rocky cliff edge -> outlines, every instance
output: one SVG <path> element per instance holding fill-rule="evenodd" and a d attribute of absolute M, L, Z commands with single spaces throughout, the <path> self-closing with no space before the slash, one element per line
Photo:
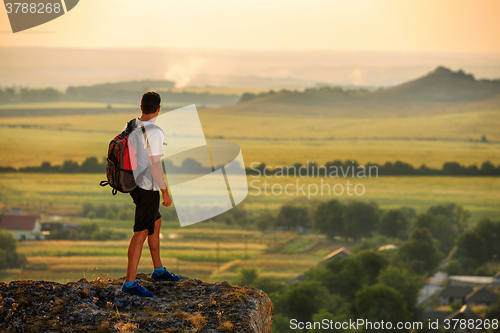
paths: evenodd
<path fill-rule="evenodd" d="M 162 332 L 271 332 L 273 305 L 267 295 L 261 290 L 230 285 L 226 282 L 209 283 L 183 277 L 178 282 L 154 281 L 145 274 L 139 274 L 136 279 L 143 286 L 154 293 L 154 297 L 146 298 L 124 294 L 121 289 L 124 279 L 110 280 L 99 278 L 89 282 L 85 279 L 64 284 L 47 281 L 16 281 L 8 283 L 0 283 L 0 332 Z"/>

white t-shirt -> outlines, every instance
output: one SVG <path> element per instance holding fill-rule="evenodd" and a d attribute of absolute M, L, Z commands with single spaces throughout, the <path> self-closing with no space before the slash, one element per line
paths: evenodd
<path fill-rule="evenodd" d="M 137 165 L 136 170 L 134 170 L 134 176 L 137 184 L 141 189 L 159 191 L 160 189 L 159 185 L 154 180 L 151 173 L 149 156 L 163 156 L 164 154 L 163 150 L 164 134 L 162 130 L 152 122 L 148 121 L 143 121 L 136 117 L 136 123 L 138 127 L 129 135 L 129 144 L 135 145 L 135 143 L 140 143 L 143 147 L 136 147 Z M 142 131 L 141 126 L 145 126 L 147 141 Z M 124 130 L 125 130 L 127 125 L 125 125 Z"/>

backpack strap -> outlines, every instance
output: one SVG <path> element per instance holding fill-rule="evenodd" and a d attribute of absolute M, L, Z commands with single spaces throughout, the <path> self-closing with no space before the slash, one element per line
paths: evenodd
<path fill-rule="evenodd" d="M 148 150 L 148 156 L 152 156 L 149 143 L 144 125 L 140 125 L 141 129 L 146 142 L 147 152 Z M 154 179 L 152 173 L 152 171 L 150 171 L 151 173 L 151 190 L 155 189 L 154 188 Z"/>
<path fill-rule="evenodd" d="M 136 118 L 132 119 L 128 122 L 127 123 L 125 131 L 129 133 L 133 133 L 132 132 L 137 126 Z"/>

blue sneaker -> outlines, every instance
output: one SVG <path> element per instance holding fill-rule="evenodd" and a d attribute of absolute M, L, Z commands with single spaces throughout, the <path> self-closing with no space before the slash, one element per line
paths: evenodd
<path fill-rule="evenodd" d="M 149 291 L 142 287 L 139 283 L 135 282 L 134 283 L 132 286 L 133 287 L 128 287 L 124 284 L 122 287 L 121 291 L 129 294 L 136 295 L 143 297 L 150 297 L 154 295 L 153 293 Z"/>
<path fill-rule="evenodd" d="M 164 267 L 163 266 L 164 271 L 160 274 L 154 272 L 151 274 L 151 278 L 158 281 L 160 280 L 169 281 L 177 281 L 181 278 L 180 277 L 176 275 L 171 273 Z"/>

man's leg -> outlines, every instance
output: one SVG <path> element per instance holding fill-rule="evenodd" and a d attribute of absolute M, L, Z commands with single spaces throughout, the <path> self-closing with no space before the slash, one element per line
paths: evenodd
<path fill-rule="evenodd" d="M 128 263 L 126 277 L 125 281 L 130 282 L 135 281 L 138 267 L 145 239 L 148 237 L 148 229 L 136 232 L 135 231 L 131 239 L 128 250 Z"/>
<path fill-rule="evenodd" d="M 152 260 L 153 262 L 154 269 L 161 268 L 163 267 L 160 256 L 160 241 L 159 237 L 161 225 L 161 218 L 155 221 L 154 232 L 153 234 L 148 236 L 148 243 Z"/>

